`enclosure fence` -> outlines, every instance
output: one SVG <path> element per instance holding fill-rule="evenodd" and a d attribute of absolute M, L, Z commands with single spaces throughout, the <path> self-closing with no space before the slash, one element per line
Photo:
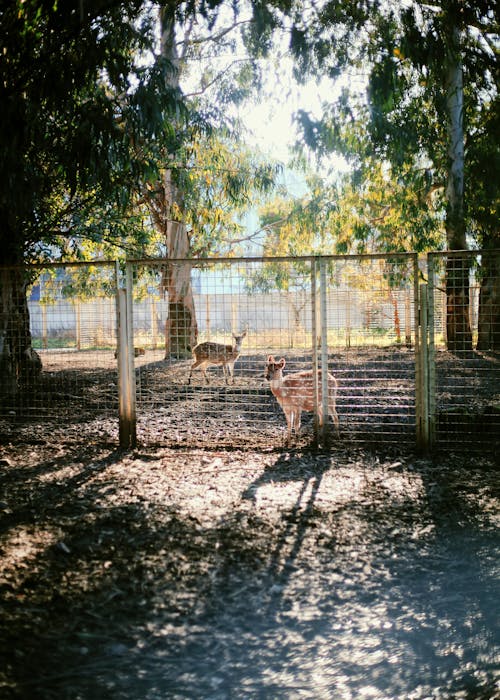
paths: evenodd
<path fill-rule="evenodd" d="M 303 414 L 300 435 L 292 437 L 295 444 L 417 446 L 422 449 L 496 449 L 500 432 L 499 309 L 498 250 L 454 253 L 410 254 L 200 260 L 138 260 L 125 263 L 55 264 L 16 270 L 0 267 L 0 338 L 1 370 L 7 379 L 0 389 L 0 435 L 6 440 L 16 429 L 33 436 L 51 431 L 53 435 L 83 434 L 92 439 L 108 439 L 126 448 L 139 443 L 182 446 L 280 448 L 287 433 L 285 415 L 265 374 L 267 361 L 283 362 L 283 377 L 310 370 L 311 404 Z M 319 417 L 330 413 L 328 372 L 337 380 L 336 410 L 340 420 L 337 432 L 331 418 L 321 425 Z"/>

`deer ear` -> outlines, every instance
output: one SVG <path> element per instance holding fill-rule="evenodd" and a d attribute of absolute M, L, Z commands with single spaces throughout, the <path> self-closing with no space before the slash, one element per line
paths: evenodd
<path fill-rule="evenodd" d="M 275 362 L 274 357 L 275 356 L 269 355 L 267 359 L 267 361 L 270 365 L 270 363 L 274 363 Z"/>
<path fill-rule="evenodd" d="M 286 364 L 286 362 L 285 358 L 282 357 L 278 363 L 281 368 L 284 368 Z"/>

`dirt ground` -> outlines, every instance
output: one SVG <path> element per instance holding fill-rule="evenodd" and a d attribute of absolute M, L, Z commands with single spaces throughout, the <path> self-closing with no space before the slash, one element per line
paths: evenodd
<path fill-rule="evenodd" d="M 152 447 L 121 453 L 106 437 L 105 425 L 87 423 L 68 433 L 52 424 L 45 432 L 24 426 L 3 432 L 0 460 L 0 695 L 1 699 L 74 700 L 252 699 L 415 700 L 489 700 L 500 697 L 500 630 L 499 483 L 496 456 L 449 454 L 426 460 L 406 450 L 376 451 L 343 443 L 327 454 L 304 449 L 217 450 Z"/>
<path fill-rule="evenodd" d="M 220 367 L 209 368 L 210 384 L 206 384 L 201 372 L 195 370 L 192 382 L 187 383 L 192 360 L 165 360 L 163 350 L 148 350 L 136 359 L 137 434 L 140 444 L 165 447 L 266 449 L 283 442 L 284 416 L 264 376 L 267 351 L 244 352 L 236 365 L 234 384 L 226 384 Z M 50 430 L 64 441 L 91 428 L 93 437 L 117 442 L 118 384 L 116 359 L 112 350 L 100 352 L 68 352 L 48 351 L 43 354 L 43 371 L 36 380 L 27 382 L 16 396 L 4 396 L 0 385 L 0 439 L 9 442 L 12 424 L 15 434 L 38 435 Z M 357 348 L 329 353 L 329 367 L 338 380 L 337 408 L 341 427 L 342 445 L 410 447 L 415 444 L 417 427 L 416 362 L 414 349 L 393 346 Z M 438 447 L 446 449 L 500 449 L 500 356 L 476 355 L 459 359 L 445 352 L 438 352 L 436 358 L 435 423 Z M 286 373 L 312 367 L 310 353 L 289 350 L 286 354 L 287 362 Z M 305 446 L 312 441 L 312 414 L 303 413 L 304 437 L 300 445 Z M 275 349 L 278 358 L 283 351 Z"/>

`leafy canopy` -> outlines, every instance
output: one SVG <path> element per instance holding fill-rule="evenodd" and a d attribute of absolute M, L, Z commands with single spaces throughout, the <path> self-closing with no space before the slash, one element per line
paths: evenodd
<path fill-rule="evenodd" d="M 171 116 L 182 110 L 181 95 L 165 89 L 168 67 L 164 62 L 147 62 L 142 58 L 155 43 L 155 15 L 139 0 L 113 0 L 75 3 L 57 2 L 50 0 L 18 0 L 4 6 L 0 15 L 0 34 L 2 38 L 2 53 L 0 61 L 0 101 L 2 105 L 0 120 L 0 155 L 3 166 L 0 176 L 0 241 L 6 262 L 17 262 L 24 256 L 33 257 L 55 243 L 72 217 L 89 220 L 92 211 L 103 213 L 107 207 L 114 214 L 107 220 L 104 235 L 120 236 L 123 232 L 118 213 L 125 211 L 139 180 L 156 175 L 156 163 L 138 146 L 146 141 L 153 143 L 173 139 Z M 90 237 L 97 232 L 98 224 L 96 216 L 90 228 Z"/>
<path fill-rule="evenodd" d="M 493 149 L 495 163 L 498 149 L 498 57 L 499 39 L 497 0 L 444 0 L 430 4 L 413 0 L 402 3 L 395 0 L 353 0 L 349 3 L 334 1 L 310 5 L 305 11 L 303 3 L 293 3 L 288 13 L 290 25 L 290 48 L 295 57 L 297 77 L 302 80 L 325 75 L 343 86 L 338 97 L 324 102 L 322 115 L 319 119 L 305 109 L 297 115 L 305 144 L 320 157 L 336 152 L 348 159 L 358 180 L 366 177 L 371 163 L 389 162 L 396 178 L 406 178 L 410 188 L 418 171 L 431 178 L 433 189 L 445 188 L 450 180 L 450 110 L 448 90 L 451 66 L 463 73 L 465 146 L 465 215 L 470 232 L 484 231 L 486 198 L 498 202 L 498 178 L 491 178 L 492 161 L 488 158 L 488 149 Z M 449 215 L 450 201 L 439 200 L 443 215 Z M 495 227 L 492 215 L 488 224 L 491 236 Z"/>

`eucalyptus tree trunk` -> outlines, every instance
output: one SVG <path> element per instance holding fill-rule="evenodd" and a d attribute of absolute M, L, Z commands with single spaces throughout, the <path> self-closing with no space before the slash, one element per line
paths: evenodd
<path fill-rule="evenodd" d="M 165 326 L 165 336 L 166 356 L 183 357 L 190 355 L 190 350 L 197 342 L 197 327 L 191 278 L 191 267 L 188 263 L 182 264 L 173 262 L 167 264 L 163 273 L 162 286 L 168 297 L 168 316 Z M 181 219 L 184 208 L 184 199 L 183 194 L 175 180 L 174 174 L 166 163 L 163 182 L 158 191 L 157 200 L 153 204 L 153 221 L 164 237 L 169 260 L 190 258 L 190 244 L 186 225 Z M 179 89 L 179 76 L 180 60 L 177 49 L 175 33 L 175 1 L 167 4 L 160 11 L 161 39 L 161 55 L 170 65 L 170 71 L 166 79 L 168 89 Z"/>
<path fill-rule="evenodd" d="M 457 17 L 451 6 L 448 17 L 450 23 L 446 61 L 446 102 L 448 121 L 448 180 L 446 193 L 447 201 L 446 231 L 448 251 L 467 250 L 464 210 L 464 142 L 463 119 L 463 76 L 460 41 L 460 30 L 456 23 Z M 446 275 L 446 301 L 447 305 L 446 328 L 447 347 L 451 352 L 472 351 L 472 337 L 469 316 L 469 261 L 468 257 L 450 255 L 447 260 Z"/>
<path fill-rule="evenodd" d="M 40 357 L 32 347 L 29 313 L 27 298 L 28 277 L 26 271 L 21 267 L 0 267 L 0 394 L 9 395 L 16 393 L 20 385 L 30 382 L 38 375 L 42 367 Z"/>

